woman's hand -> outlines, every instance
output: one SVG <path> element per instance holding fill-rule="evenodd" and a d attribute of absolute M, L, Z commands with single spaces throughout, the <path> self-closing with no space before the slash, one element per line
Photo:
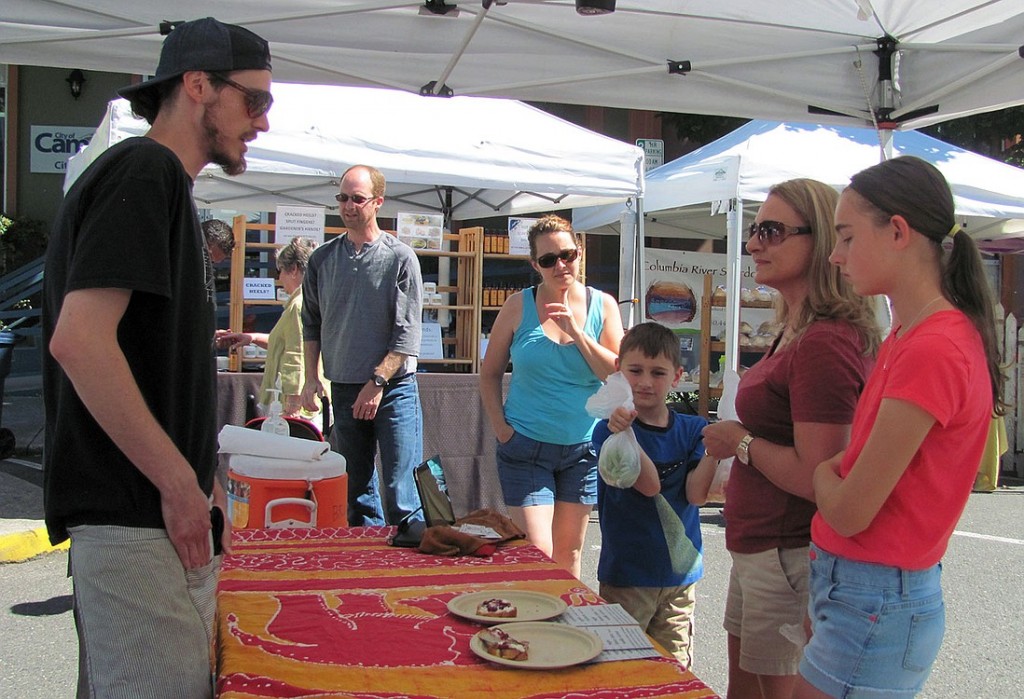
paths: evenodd
<path fill-rule="evenodd" d="M 707 425 L 702 432 L 704 444 L 707 453 L 716 459 L 723 459 L 735 456 L 737 447 L 742 439 L 750 431 L 737 421 L 722 421 Z"/>
<path fill-rule="evenodd" d="M 515 431 L 513 427 L 507 423 L 496 432 L 496 438 L 500 444 L 506 444 L 515 435 Z"/>
<path fill-rule="evenodd" d="M 253 339 L 252 336 L 246 333 L 238 333 L 228 330 L 217 330 L 215 333 L 215 342 L 218 349 L 226 349 L 224 348 L 236 349 L 251 344 Z"/>
<path fill-rule="evenodd" d="M 632 424 L 639 413 L 635 410 L 628 410 L 624 407 L 620 406 L 614 410 L 608 420 L 609 431 L 613 433 L 617 433 L 628 429 Z"/>
<path fill-rule="evenodd" d="M 555 321 L 558 327 L 572 338 L 577 341 L 583 331 L 579 326 L 573 313 L 569 300 L 569 286 L 563 291 L 561 302 L 544 304 L 544 308 L 547 316 Z"/>

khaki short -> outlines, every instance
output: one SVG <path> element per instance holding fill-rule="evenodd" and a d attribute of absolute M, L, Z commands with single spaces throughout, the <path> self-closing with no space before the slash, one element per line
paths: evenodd
<path fill-rule="evenodd" d="M 620 604 L 651 637 L 675 657 L 688 670 L 692 663 L 693 620 L 695 603 L 695 584 L 667 588 L 645 587 L 621 587 L 600 583 L 598 594 L 608 602 Z"/>
<path fill-rule="evenodd" d="M 794 625 L 801 630 L 807 613 L 809 570 L 808 547 L 792 549 L 774 549 L 754 554 L 730 553 L 733 559 L 723 626 L 729 634 L 740 639 L 740 668 L 749 673 L 763 675 L 792 675 L 797 674 L 803 645 L 797 645 L 779 631 L 783 625 Z"/>

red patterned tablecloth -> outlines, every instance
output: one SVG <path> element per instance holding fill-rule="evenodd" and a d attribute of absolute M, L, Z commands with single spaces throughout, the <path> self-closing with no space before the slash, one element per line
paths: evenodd
<path fill-rule="evenodd" d="M 478 658 L 469 648 L 469 640 L 481 627 L 448 613 L 447 601 L 462 593 L 484 589 L 527 589 L 555 594 L 573 606 L 601 603 L 595 593 L 557 566 L 533 546 L 520 542 L 503 547 L 491 558 L 426 556 L 414 550 L 391 547 L 385 542 L 391 528 L 248 530 L 235 532 L 234 554 L 225 559 L 218 591 L 218 696 L 225 698 L 306 697 L 487 699 L 590 697 L 605 699 L 669 697 L 705 698 L 717 695 L 669 657 L 599 663 L 558 670 L 534 671 L 502 667 Z"/>

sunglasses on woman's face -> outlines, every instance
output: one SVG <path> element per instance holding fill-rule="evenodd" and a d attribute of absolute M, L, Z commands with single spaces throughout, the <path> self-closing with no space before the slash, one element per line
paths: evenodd
<path fill-rule="evenodd" d="M 246 87 L 217 72 L 210 72 L 209 74 L 215 76 L 218 80 L 239 91 L 243 94 L 246 106 L 248 116 L 253 119 L 259 118 L 268 112 L 273 103 L 273 95 L 268 91 Z"/>
<path fill-rule="evenodd" d="M 549 253 L 542 255 L 536 259 L 536 263 L 543 269 L 553 268 L 559 260 L 567 264 L 575 261 L 578 257 L 580 252 L 578 248 L 571 248 L 573 249 L 562 250 L 556 253 Z"/>
<path fill-rule="evenodd" d="M 770 245 L 775 245 L 779 244 L 792 235 L 808 235 L 813 231 L 807 226 L 791 226 L 778 221 L 768 220 L 751 224 L 748 235 L 748 242 L 756 237 L 759 243 Z"/>
<path fill-rule="evenodd" d="M 352 201 L 357 206 L 362 206 L 372 199 L 372 197 L 367 197 L 360 195 L 349 195 L 345 193 L 340 193 L 335 196 L 336 201 L 342 204 Z"/>

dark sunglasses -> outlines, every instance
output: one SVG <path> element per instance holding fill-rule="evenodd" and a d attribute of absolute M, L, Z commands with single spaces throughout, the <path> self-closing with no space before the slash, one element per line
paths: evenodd
<path fill-rule="evenodd" d="M 806 235 L 811 234 L 812 230 L 809 226 L 790 226 L 778 221 L 767 220 L 759 223 L 755 223 L 751 224 L 748 234 L 748 241 L 753 239 L 755 235 L 761 244 L 775 245 L 779 244 L 792 235 Z"/>
<path fill-rule="evenodd" d="M 346 203 L 351 200 L 356 206 L 362 206 L 375 197 L 367 197 L 360 195 L 349 195 L 345 193 L 340 193 L 335 196 L 336 201 L 342 204 Z"/>
<path fill-rule="evenodd" d="M 268 112 L 273 103 L 273 95 L 268 91 L 246 87 L 218 72 L 209 71 L 209 75 L 213 76 L 219 81 L 241 92 L 244 96 L 248 116 L 253 119 L 261 117 Z"/>
<path fill-rule="evenodd" d="M 575 261 L 578 257 L 580 252 L 578 248 L 563 250 L 557 253 L 550 253 L 542 255 L 536 259 L 536 263 L 543 269 L 553 268 L 559 260 L 567 264 Z"/>

